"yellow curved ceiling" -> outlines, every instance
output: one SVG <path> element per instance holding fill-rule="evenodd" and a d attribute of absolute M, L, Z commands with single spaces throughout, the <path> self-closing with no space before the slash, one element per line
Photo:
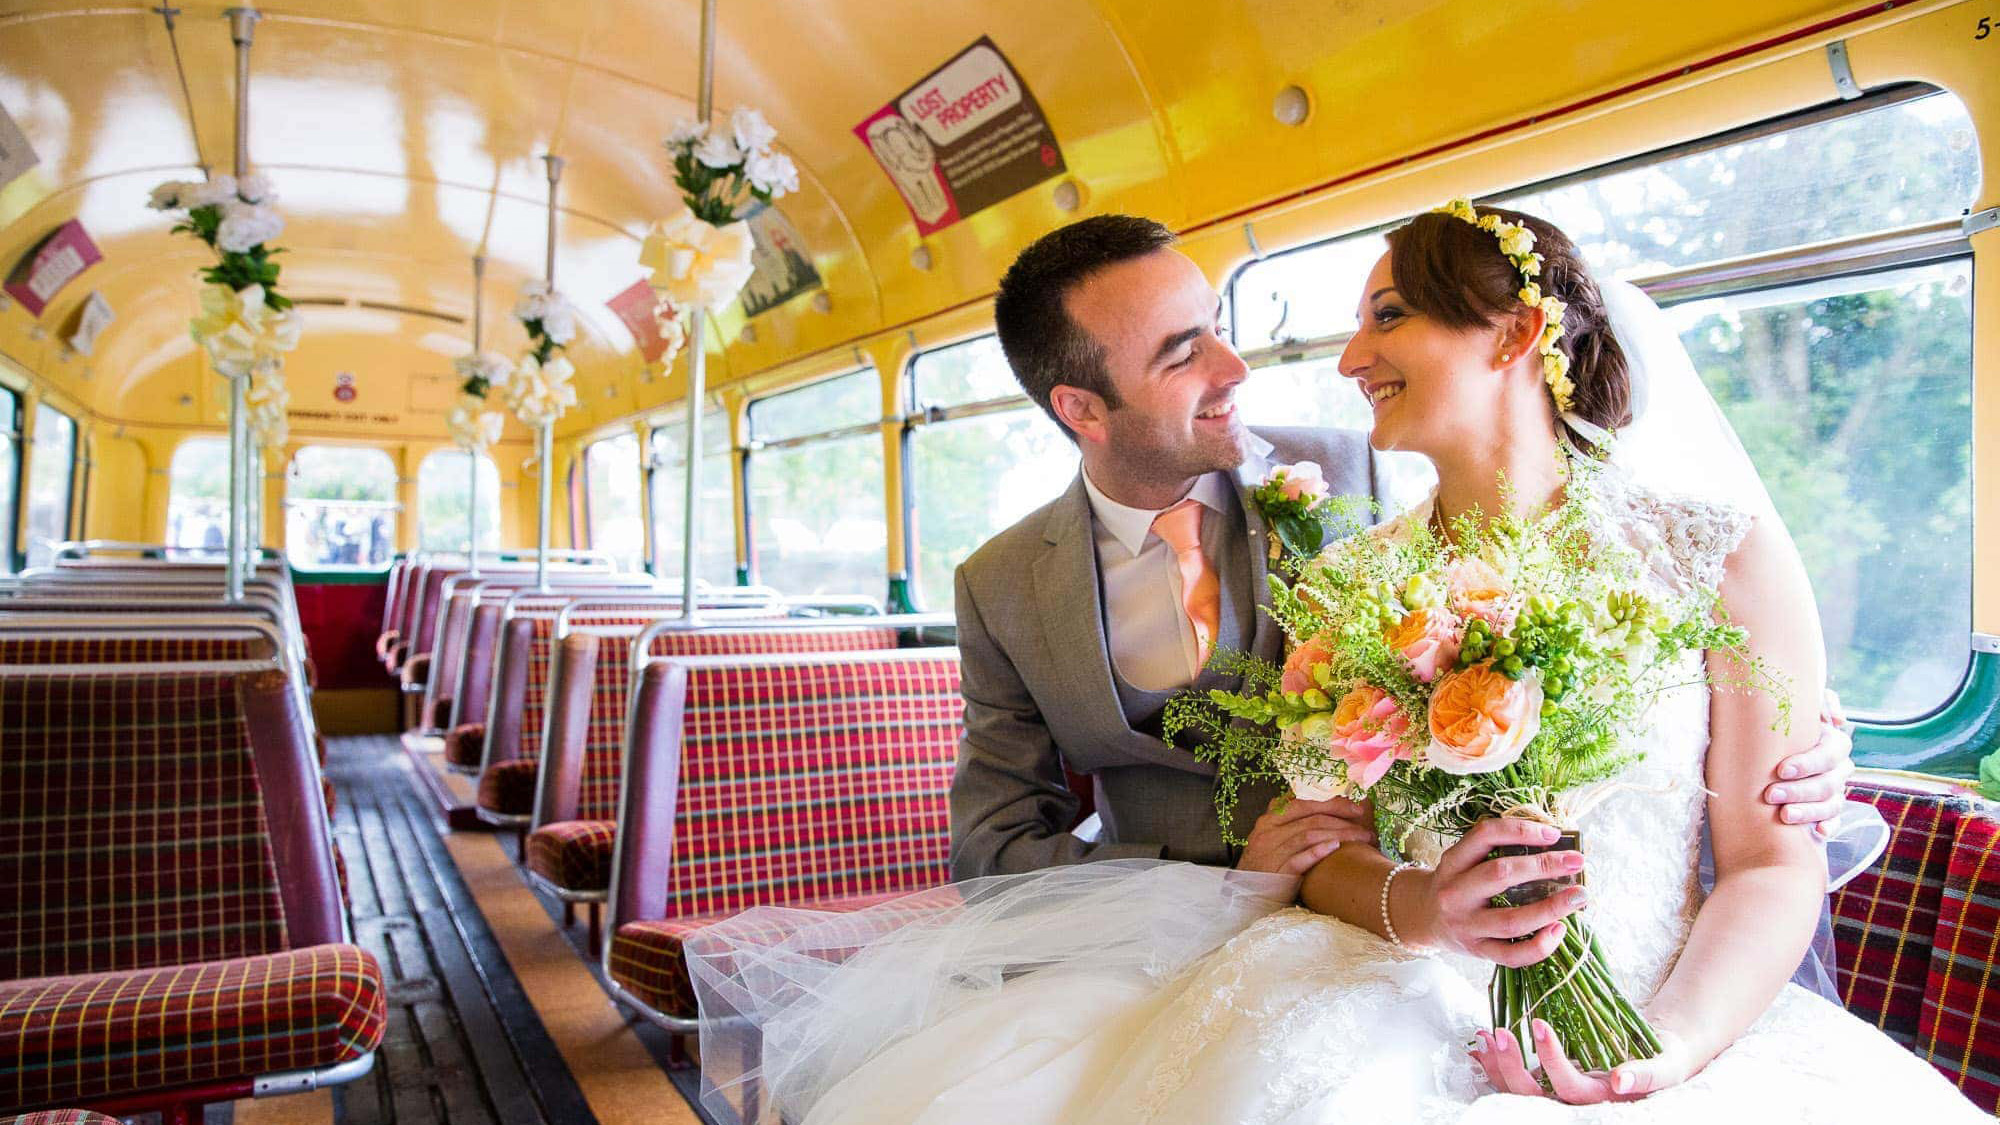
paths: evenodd
<path fill-rule="evenodd" d="M 1049 181 L 923 240 L 890 182 L 851 131 L 857 122 L 983 35 L 1004 52 L 1050 116 L 1086 211 L 1131 210 L 1189 229 L 1409 153 L 1831 18 L 1901 19 L 1906 9 L 1798 0 L 1511 4 L 1477 0 L 1014 0 L 939 4 L 889 0 L 719 0 L 716 106 L 759 106 L 802 171 L 803 190 L 780 205 L 811 249 L 827 301 L 798 298 L 744 326 L 740 312 L 724 317 L 714 380 L 726 381 L 984 297 L 1017 248 L 1064 218 Z M 525 339 L 506 313 L 520 282 L 542 272 L 545 184 L 539 154 L 565 156 L 558 282 L 586 313 L 584 337 L 573 345 L 584 401 L 562 427 L 574 431 L 665 400 L 667 387 L 643 385 L 633 341 L 603 303 L 643 275 L 634 259 L 644 227 L 676 204 L 659 138 L 693 107 L 700 3 L 695 0 L 298 0 L 263 7 L 253 55 L 251 158 L 275 182 L 286 218 L 285 292 L 308 301 L 307 336 L 289 365 L 296 411 L 330 409 L 335 375 L 352 371 L 362 392 L 352 416 L 294 419 L 294 429 L 382 437 L 441 436 L 450 359 L 467 345 L 473 253 L 486 252 L 488 345 L 518 351 Z M 0 195 L 0 267 L 68 219 L 80 218 L 106 255 L 36 321 L 17 305 L 0 312 L 0 351 L 112 423 L 214 424 L 221 390 L 185 336 L 203 252 L 144 204 L 153 183 L 230 167 L 234 64 L 222 4 L 186 4 L 178 19 L 179 72 L 162 18 L 143 4 L 18 0 L 0 5 L 0 102 L 26 132 L 42 163 Z M 92 357 L 69 356 L 57 340 L 89 291 L 101 291 L 117 313 Z M 1299 128 L 1275 120 L 1272 98 L 1291 83 L 1309 92 L 1314 112 Z"/>

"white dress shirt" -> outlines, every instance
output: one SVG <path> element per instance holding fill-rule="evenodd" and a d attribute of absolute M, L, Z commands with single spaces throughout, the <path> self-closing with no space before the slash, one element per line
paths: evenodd
<path fill-rule="evenodd" d="M 1093 516 L 1094 543 L 1102 585 L 1108 649 L 1115 671 L 1127 684 L 1144 691 L 1166 691 L 1186 686 L 1200 675 L 1195 635 L 1182 604 L 1182 584 L 1173 549 L 1151 529 L 1161 510 L 1136 509 L 1108 498 L 1084 472 L 1084 483 Z M 1228 473 L 1212 472 L 1199 477 L 1188 495 L 1205 506 L 1201 527 L 1202 551 L 1212 570 L 1221 573 L 1213 546 L 1223 539 L 1233 479 Z"/>

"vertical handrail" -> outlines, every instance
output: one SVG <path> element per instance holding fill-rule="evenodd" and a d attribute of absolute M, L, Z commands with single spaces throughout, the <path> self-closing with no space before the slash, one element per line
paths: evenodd
<path fill-rule="evenodd" d="M 243 601 L 246 554 L 249 458 L 247 446 L 246 374 L 230 376 L 230 406 L 229 413 L 230 461 L 228 560 L 225 595 L 231 602 Z M 248 102 L 249 56 L 259 12 L 245 6 L 226 9 L 236 61 L 234 175 L 239 180 L 248 174 Z"/>
<path fill-rule="evenodd" d="M 468 532 L 467 549 L 469 573 L 475 577 L 479 574 L 478 539 L 479 503 L 477 449 L 468 449 Z M 472 349 L 475 360 L 482 355 L 483 333 L 483 282 L 485 259 L 483 253 L 473 256 L 474 297 L 472 337 Z"/>
<path fill-rule="evenodd" d="M 540 488 L 538 522 L 537 589 L 545 592 L 550 589 L 547 579 L 547 562 L 551 515 L 553 474 L 552 437 L 553 419 L 543 421 L 539 428 L 537 440 L 540 471 Z M 548 291 L 552 296 L 555 292 L 555 271 L 557 247 L 557 204 L 559 183 L 564 165 L 563 157 L 546 153 L 542 158 L 546 164 L 549 187 L 545 276 Z"/>
<path fill-rule="evenodd" d="M 690 356 L 687 402 L 684 510 L 682 621 L 691 626 L 698 621 L 699 601 L 697 596 L 698 508 L 702 454 L 701 414 L 705 388 L 705 363 L 704 326 L 708 310 L 698 305 L 691 311 L 687 347 Z M 713 111 L 713 79 L 716 0 L 703 0 L 701 30 L 697 120 L 706 125 Z"/>

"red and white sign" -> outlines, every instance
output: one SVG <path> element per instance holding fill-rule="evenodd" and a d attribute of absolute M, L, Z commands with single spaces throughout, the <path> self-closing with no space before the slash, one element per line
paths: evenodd
<path fill-rule="evenodd" d="M 1026 85 L 991 40 L 983 37 L 857 125 L 854 130 L 900 193 L 921 234 L 928 235 L 1063 172 L 1066 166 L 1052 128 Z"/>
<path fill-rule="evenodd" d="M 57 293 L 67 284 L 91 265 L 102 260 L 102 254 L 77 220 L 69 220 L 20 259 L 7 277 L 4 287 L 31 315 L 39 317 Z"/>
<path fill-rule="evenodd" d="M 352 373 L 341 372 L 336 375 L 332 396 L 335 400 L 342 403 L 351 403 L 356 399 L 358 394 L 355 384 L 355 377 Z"/>
<path fill-rule="evenodd" d="M 659 298 L 647 281 L 642 279 L 616 295 L 607 302 L 607 306 L 632 333 L 644 362 L 648 364 L 656 363 L 666 350 L 666 341 L 661 337 L 655 313 Z"/>

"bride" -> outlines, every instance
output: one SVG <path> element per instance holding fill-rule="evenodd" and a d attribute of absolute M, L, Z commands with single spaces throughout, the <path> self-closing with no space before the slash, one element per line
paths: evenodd
<path fill-rule="evenodd" d="M 1692 653 L 1689 683 L 1660 697 L 1639 740 L 1644 760 L 1584 819 L 1590 881 L 1524 907 L 1492 905 L 1511 885 L 1579 873 L 1587 861 L 1574 850 L 1488 858 L 1497 845 L 1545 843 L 1554 830 L 1522 821 L 1484 821 L 1456 843 L 1418 835 L 1403 865 L 1374 848 L 1343 846 L 1298 880 L 1147 860 L 1100 863 L 957 884 L 842 917 L 765 907 L 692 936 L 687 949 L 701 1004 L 705 1102 L 746 1119 L 825 1125 L 872 1123 L 1382 1122 L 1787 1121 L 1975 1120 L 1975 1111 L 1934 1069 L 1829 1001 L 1787 981 L 1805 953 L 1820 911 L 1826 867 L 1808 832 L 1780 822 L 1757 795 L 1778 761 L 1812 741 L 1807 727 L 1781 733 L 1779 697 L 1708 690 Z M 1790 538 L 1660 312 L 1628 285 L 1599 288 L 1562 232 L 1533 216 L 1490 212 L 1535 234 L 1541 291 L 1562 301 L 1568 385 L 1543 373 L 1544 311 L 1515 297 L 1526 279 L 1492 234 L 1461 213 L 1429 212 L 1397 230 L 1366 282 L 1358 329 L 1339 364 L 1373 404 L 1372 444 L 1428 456 L 1440 480 L 1431 499 L 1368 534 L 1395 536 L 1472 513 L 1533 512 L 1565 504 L 1575 458 L 1610 459 L 1572 502 L 1589 505 L 1592 533 L 1640 551 L 1661 594 L 1713 589 L 1800 714 L 1814 714 L 1825 672 L 1810 587 Z M 1659 1055 L 1590 1074 L 1571 1064 L 1538 1020 L 1530 1044 L 1486 1029 L 1491 966 L 1530 964 L 1550 955 L 1570 915 L 1587 907 L 1614 976 L 1661 1035 Z M 1713 844 L 1714 889 L 1700 880 L 1703 828 Z M 1732 678 L 1715 654 L 1714 680 Z"/>

